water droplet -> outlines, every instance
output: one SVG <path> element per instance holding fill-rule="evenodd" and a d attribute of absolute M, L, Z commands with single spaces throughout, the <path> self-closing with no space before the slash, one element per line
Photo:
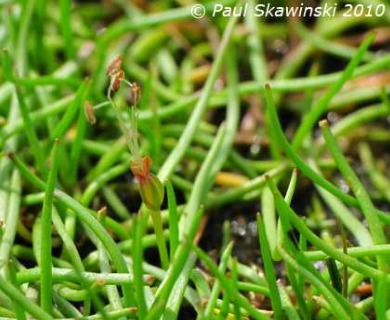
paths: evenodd
<path fill-rule="evenodd" d="M 340 179 L 339 179 L 338 183 L 339 187 L 344 194 L 346 194 L 350 192 L 350 188 L 346 181 L 342 178 Z"/>
<path fill-rule="evenodd" d="M 357 303 L 361 300 L 359 295 L 355 294 L 352 294 L 349 299 L 352 303 Z"/>
<path fill-rule="evenodd" d="M 326 267 L 326 263 L 323 261 L 316 261 L 315 263 L 314 261 L 314 266 L 319 272 L 323 272 L 324 271 Z"/>
<path fill-rule="evenodd" d="M 252 221 L 248 223 L 248 230 L 249 234 L 253 237 L 256 237 L 257 235 L 257 223 L 254 221 Z"/>
<path fill-rule="evenodd" d="M 241 237 L 243 237 L 245 236 L 247 232 L 245 224 L 240 223 L 237 221 L 233 221 L 231 224 L 231 230 L 232 234 L 237 235 Z"/>
<path fill-rule="evenodd" d="M 278 54 L 282 55 L 286 54 L 288 50 L 288 46 L 286 42 L 281 39 L 277 39 L 273 41 L 272 46 L 273 50 Z"/>
<path fill-rule="evenodd" d="M 261 138 L 259 136 L 255 136 L 253 140 L 254 140 L 252 145 L 250 147 L 250 152 L 252 156 L 255 156 L 259 154 L 261 150 Z"/>
<path fill-rule="evenodd" d="M 336 123 L 339 119 L 340 118 L 338 114 L 335 112 L 328 112 L 327 116 L 327 120 L 331 123 Z"/>

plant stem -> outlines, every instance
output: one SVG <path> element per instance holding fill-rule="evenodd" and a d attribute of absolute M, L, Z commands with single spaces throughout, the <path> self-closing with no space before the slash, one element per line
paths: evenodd
<path fill-rule="evenodd" d="M 169 266 L 169 259 L 166 244 L 165 237 L 164 237 L 162 224 L 161 213 L 160 211 L 152 210 L 150 210 L 151 215 L 155 232 L 156 233 L 157 243 L 158 248 L 161 261 L 163 270 L 167 270 Z"/>
<path fill-rule="evenodd" d="M 365 188 L 353 170 L 350 166 L 341 152 L 333 135 L 331 133 L 327 121 L 325 120 L 320 122 L 320 126 L 327 145 L 340 170 L 344 176 L 354 193 L 362 211 L 367 220 L 369 228 L 371 232 L 374 243 L 378 245 L 387 243 L 387 240 L 383 230 L 383 226 L 378 216 L 375 212 L 375 208 Z M 379 268 L 381 271 L 385 271 L 389 269 L 388 260 L 383 258 L 381 255 L 377 257 Z"/>
<path fill-rule="evenodd" d="M 55 139 L 51 157 L 51 166 L 45 191 L 45 196 L 43 204 L 41 220 L 41 249 L 40 256 L 42 273 L 41 276 L 41 308 L 50 314 L 52 314 L 53 309 L 52 303 L 53 295 L 52 272 L 52 219 L 53 195 L 56 185 L 58 165 L 58 155 L 59 141 Z"/>

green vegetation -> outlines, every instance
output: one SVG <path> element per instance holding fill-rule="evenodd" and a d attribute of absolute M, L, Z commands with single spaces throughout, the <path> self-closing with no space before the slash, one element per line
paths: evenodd
<path fill-rule="evenodd" d="M 257 1 L 219 1 L 226 6 L 247 7 L 245 16 L 213 14 L 215 3 L 207 0 L 204 19 L 193 18 L 195 1 L 57 1 L 0 1 L 0 149 L 0 319 L 198 319 L 319 319 L 390 319 L 390 246 L 389 239 L 390 177 L 389 130 L 390 108 L 390 7 L 385 0 L 340 2 L 334 17 L 259 18 L 253 15 Z M 347 3 L 366 11 L 346 17 Z M 335 1 L 319 1 L 318 6 L 335 5 Z M 280 1 L 278 5 L 291 6 L 291 1 Z"/>

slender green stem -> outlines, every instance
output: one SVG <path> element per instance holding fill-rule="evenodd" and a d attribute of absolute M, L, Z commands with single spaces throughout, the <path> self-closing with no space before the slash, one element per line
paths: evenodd
<path fill-rule="evenodd" d="M 64 110 L 68 105 L 75 97 L 74 95 L 69 95 L 47 106 L 43 109 L 38 110 L 30 112 L 30 117 L 33 124 L 35 125 L 50 116 L 52 116 Z M 1 137 L 0 143 L 2 144 L 8 139 L 12 136 L 24 130 L 24 123 L 22 119 L 18 118 L 12 121 L 8 121 L 7 123 L 0 133 L 0 139 Z"/>
<path fill-rule="evenodd" d="M 352 76 L 356 68 L 369 47 L 372 43 L 375 38 L 375 34 L 371 34 L 362 44 L 354 57 L 350 62 L 338 80 L 332 84 L 328 91 L 317 101 L 310 111 L 303 120 L 301 124 L 295 134 L 292 144 L 293 147 L 296 151 L 302 145 L 303 141 L 325 110 L 326 110 L 327 106 L 333 97 L 340 91 L 343 86 Z"/>
<path fill-rule="evenodd" d="M 8 264 L 9 266 L 8 271 L 11 282 L 14 286 L 20 290 L 20 286 L 17 284 L 16 277 L 16 269 L 15 262 L 11 260 L 10 260 Z M 16 316 L 18 320 L 26 320 L 27 318 L 25 314 L 25 310 L 23 310 L 19 304 L 15 302 L 14 305 L 14 309 Z"/>
<path fill-rule="evenodd" d="M 118 247 L 114 241 L 104 228 L 95 217 L 90 214 L 89 210 L 65 193 L 57 189 L 54 192 L 55 199 L 63 204 L 73 211 L 85 225 L 89 227 L 97 237 L 103 243 L 116 267 L 119 272 L 127 273 L 129 270 Z M 30 171 L 15 155 L 9 153 L 9 156 L 15 165 L 26 179 L 32 183 L 37 187 L 44 190 L 46 188 L 46 184 L 32 173 Z M 128 284 L 122 284 L 126 304 L 129 306 L 133 305 L 134 301 L 132 286 Z"/>
<path fill-rule="evenodd" d="M 69 0 L 62 0 L 60 1 L 61 17 L 61 27 L 63 36 L 64 44 L 65 51 L 69 60 L 73 59 L 75 55 L 74 47 L 73 42 L 72 27 L 71 8 L 72 2 Z"/>
<path fill-rule="evenodd" d="M 331 194 L 327 191 L 318 186 L 315 187 L 324 201 L 336 216 L 346 227 L 354 236 L 357 242 L 363 246 L 371 246 L 373 243 L 372 237 L 370 233 L 361 221 L 335 196 Z M 316 171 L 320 174 L 318 169 L 316 165 L 313 161 L 310 161 L 309 164 L 312 169 Z"/>
<path fill-rule="evenodd" d="M 187 124 L 186 128 L 182 134 L 175 148 L 170 154 L 160 169 L 158 176 L 162 181 L 168 178 L 178 164 L 190 144 L 198 124 L 205 111 L 215 83 L 222 66 L 225 55 L 227 51 L 228 45 L 238 18 L 234 18 L 230 19 L 223 35 L 221 43 L 211 70 L 206 82 L 200 98 L 199 99 Z"/>
<path fill-rule="evenodd" d="M 298 176 L 298 170 L 294 167 L 292 174 L 287 191 L 286 192 L 285 199 L 288 204 L 292 203 L 291 202 L 296 188 Z M 278 220 L 277 229 L 277 245 L 280 246 L 283 244 L 285 233 L 283 232 L 282 223 L 280 219 Z M 275 247 L 274 249 L 276 251 L 272 251 L 271 250 L 273 259 L 277 261 L 281 258 L 278 253 L 278 251 Z"/>
<path fill-rule="evenodd" d="M 77 113 L 77 111 L 81 109 L 80 107 L 82 106 L 88 91 L 89 87 L 89 81 L 85 80 L 81 84 L 71 105 L 66 111 L 62 118 L 56 126 L 54 130 L 51 135 L 51 139 L 62 139 L 64 134 L 71 124 L 75 117 Z M 63 0 L 66 1 L 68 0 Z"/>
<path fill-rule="evenodd" d="M 342 282 L 340 272 L 337 267 L 337 265 L 334 259 L 329 257 L 325 260 L 326 262 L 327 267 L 330 279 L 333 286 L 339 293 L 342 293 Z"/>
<path fill-rule="evenodd" d="M 380 320 L 384 320 L 388 319 L 386 312 L 388 310 L 389 300 L 389 289 L 387 281 L 385 275 L 384 275 L 378 279 L 374 285 L 374 305 L 375 309 L 376 319 Z"/>
<path fill-rule="evenodd" d="M 253 198 L 259 197 L 259 191 L 266 183 L 266 176 L 274 177 L 278 177 L 285 173 L 285 171 L 289 168 L 289 164 L 284 163 L 251 180 L 244 184 L 243 186 L 237 187 L 220 194 L 213 194 L 210 198 L 206 203 L 207 207 L 215 208 L 234 201 L 240 199 L 246 200 L 253 193 Z"/>
<path fill-rule="evenodd" d="M 0 290 L 4 292 L 9 298 L 20 306 L 24 308 L 28 313 L 38 320 L 53 320 L 52 316 L 43 310 L 31 301 L 21 292 L 14 286 L 1 276 L 0 279 Z"/>
<path fill-rule="evenodd" d="M 84 271 L 79 273 L 72 268 L 63 268 L 53 267 L 53 282 L 69 282 L 80 283 L 80 275 L 86 281 L 90 284 L 101 281 L 108 285 L 119 285 L 123 283 L 133 283 L 134 278 L 132 273 L 108 273 L 88 272 Z M 39 280 L 41 269 L 40 267 L 35 267 L 30 269 L 26 269 L 18 272 L 16 276 L 18 284 L 33 282 Z M 147 284 L 152 284 L 155 278 L 155 276 L 147 274 L 143 276 L 143 281 Z M 165 272 L 161 270 L 162 276 L 158 278 L 164 278 Z"/>
<path fill-rule="evenodd" d="M 320 122 L 320 126 L 327 145 L 340 170 L 349 184 L 355 195 L 362 211 L 367 220 L 369 228 L 371 232 L 374 244 L 383 244 L 387 243 L 386 237 L 383 230 L 383 226 L 378 216 L 375 212 L 375 208 L 365 188 L 341 152 L 334 137 L 331 133 L 328 124 L 326 120 Z M 377 259 L 378 261 L 379 269 L 383 271 L 388 270 L 388 261 L 379 255 Z"/>
<path fill-rule="evenodd" d="M 282 248 L 279 248 L 279 251 L 286 263 L 290 265 L 301 274 L 305 276 L 305 278 L 310 279 L 310 282 L 315 286 L 322 292 L 324 293 L 324 296 L 331 305 L 332 307 L 333 314 L 339 318 L 337 319 L 344 319 L 346 320 L 351 319 L 348 313 L 333 294 L 324 284 L 318 277 L 309 270 L 304 267 Z"/>
<path fill-rule="evenodd" d="M 359 205 L 357 199 L 349 195 L 342 192 L 341 190 L 325 179 L 308 166 L 304 160 L 295 152 L 285 137 L 278 118 L 275 105 L 274 104 L 270 87 L 266 84 L 266 93 L 267 103 L 270 108 L 272 121 L 276 129 L 278 140 L 282 148 L 290 159 L 296 165 L 298 169 L 314 182 L 334 195 L 339 199 L 345 203 L 352 206 L 356 207 Z M 388 221 L 386 214 L 380 211 L 375 209 L 374 212 L 379 215 L 380 218 L 385 221 Z"/>
<path fill-rule="evenodd" d="M 17 226 L 19 214 L 21 197 L 22 183 L 20 175 L 18 171 L 14 170 L 10 181 L 13 189 L 9 194 L 8 201 L 8 210 L 6 220 L 1 222 L 6 224 L 0 243 L 0 269 L 2 269 L 6 264 L 11 255 L 12 244 L 13 245 L 17 230 Z"/>
<path fill-rule="evenodd" d="M 262 36 L 261 32 L 259 25 L 259 20 L 252 14 L 250 14 L 245 17 L 245 22 L 248 28 L 250 33 L 247 39 L 248 45 L 250 51 L 249 55 L 250 63 L 254 80 L 261 85 L 264 86 L 269 77 L 268 75 L 267 66 L 262 40 Z M 271 137 L 270 141 L 270 145 L 272 156 L 277 159 L 280 158 L 280 151 L 277 144 L 275 142 L 273 128 L 269 120 L 267 109 L 266 111 L 266 119 L 265 123 L 267 131 Z M 249 10 L 254 12 L 256 7 L 256 2 L 252 0 L 249 3 Z M 262 91 L 261 99 L 263 100 L 264 96 Z"/>
<path fill-rule="evenodd" d="M 44 154 L 42 149 L 36 132 L 33 125 L 29 114 L 29 110 L 26 103 L 23 92 L 22 92 L 20 87 L 16 86 L 16 92 L 18 100 L 21 115 L 23 119 L 24 123 L 25 132 L 31 148 L 38 168 L 42 175 L 45 176 L 47 172 L 43 156 Z"/>
<path fill-rule="evenodd" d="M 84 112 L 80 107 L 77 123 L 77 131 L 76 136 L 72 144 L 70 155 L 70 161 L 72 165 L 70 168 L 70 172 L 66 180 L 64 179 L 68 186 L 72 186 L 76 184 L 77 178 L 79 165 L 79 161 L 82 153 L 83 145 L 83 140 L 85 139 L 85 135 L 87 123 Z"/>
<path fill-rule="evenodd" d="M 313 233 L 307 226 L 286 203 L 279 191 L 269 178 L 268 182 L 275 198 L 275 202 L 279 212 L 285 214 L 288 218 L 293 226 L 309 241 L 319 249 L 335 259 L 343 263 L 352 269 L 357 271 L 365 275 L 374 279 L 378 279 L 383 273 L 382 272 L 363 263 L 337 250 L 336 248 L 332 247 Z M 390 281 L 390 278 L 387 279 Z"/>
<path fill-rule="evenodd" d="M 206 307 L 204 313 L 203 318 L 206 319 L 211 319 L 212 317 L 212 313 L 213 313 L 220 290 L 221 285 L 220 284 L 218 280 L 214 283 L 211 293 Z M 230 242 L 226 247 L 223 252 L 221 256 L 221 260 L 218 269 L 222 274 L 224 274 L 226 270 L 228 262 L 228 260 L 231 256 L 231 254 L 233 247 L 233 242 Z"/>
<path fill-rule="evenodd" d="M 260 215 L 261 214 L 257 214 L 257 223 L 258 235 L 261 251 L 262 258 L 264 263 L 265 273 L 267 280 L 270 292 L 270 296 L 275 319 L 282 319 L 283 317 L 281 297 L 280 296 L 276 279 L 276 276 L 272 259 L 271 254 L 270 248 L 267 237 L 265 226 Z"/>
<path fill-rule="evenodd" d="M 42 271 L 41 278 L 41 308 L 52 315 L 53 309 L 52 300 L 53 296 L 52 277 L 52 219 L 53 195 L 56 185 L 58 165 L 58 147 L 59 142 L 57 139 L 54 144 L 50 161 L 51 161 L 51 166 L 49 173 L 45 191 L 45 196 L 43 204 L 41 220 L 41 247 L 40 258 Z"/>
<path fill-rule="evenodd" d="M 111 180 L 122 175 L 129 170 L 128 162 L 122 163 L 117 165 L 113 167 L 101 174 L 93 181 L 88 185 L 81 198 L 80 202 L 85 206 L 89 206 L 91 202 L 95 196 L 98 191 Z"/>
<path fill-rule="evenodd" d="M 349 247 L 348 250 L 348 254 L 349 256 L 357 258 L 372 257 L 376 256 L 381 255 L 385 256 L 390 254 L 390 245 L 388 244 L 384 244 L 382 245 L 373 245 L 365 247 Z M 305 254 L 309 260 L 317 261 L 320 260 L 324 260 L 327 256 L 326 252 L 320 251 L 306 251 Z M 342 249 L 338 249 L 336 250 L 343 251 Z"/>
<path fill-rule="evenodd" d="M 278 240 L 278 236 L 276 219 L 276 215 L 274 201 L 272 194 L 268 186 L 265 186 L 262 191 L 261 196 L 261 213 L 264 221 L 265 229 L 264 227 L 266 233 L 268 246 L 273 254 L 276 250 L 276 245 Z"/>
<path fill-rule="evenodd" d="M 165 306 L 171 293 L 171 291 L 178 279 L 183 270 L 187 274 L 189 274 L 186 264 L 189 264 L 191 271 L 194 260 L 190 254 L 190 244 L 194 239 L 200 223 L 201 219 L 203 215 L 203 208 L 200 208 L 194 216 L 193 222 L 190 226 L 187 236 L 187 241 L 181 243 L 178 248 L 176 252 L 174 262 L 170 266 L 167 272 L 166 276 L 160 286 L 156 295 L 156 298 L 151 307 L 149 311 L 145 320 L 151 320 L 158 319 L 165 309 Z"/>
<path fill-rule="evenodd" d="M 17 38 L 16 51 L 16 66 L 18 70 L 20 76 L 26 76 L 28 69 L 28 54 L 26 44 L 28 41 L 29 32 L 31 31 L 30 25 L 33 14 L 33 10 L 35 5 L 35 0 L 31 1 L 23 2 L 22 8 L 22 12 L 19 17 L 20 21 L 20 26 Z"/>
<path fill-rule="evenodd" d="M 388 202 L 390 202 L 390 179 L 386 178 L 380 171 L 377 166 L 373 155 L 367 143 L 361 143 L 359 146 L 359 154 L 368 175 L 373 184 Z"/>
<path fill-rule="evenodd" d="M 106 149 L 101 156 L 99 161 L 95 167 L 91 169 L 87 176 L 87 181 L 91 181 L 97 179 L 108 170 L 119 160 L 122 158 L 125 158 L 127 162 L 129 156 L 123 157 L 127 146 L 124 138 L 120 138 L 112 144 L 110 148 L 110 152 Z"/>
<path fill-rule="evenodd" d="M 221 284 L 222 288 L 229 293 L 229 295 L 233 298 L 234 302 L 247 311 L 250 316 L 254 319 L 259 320 L 264 320 L 268 318 L 265 316 L 256 308 L 244 297 L 235 290 L 233 284 L 225 276 L 225 275 L 220 272 L 218 268 L 208 255 L 195 245 L 192 245 L 193 250 L 195 251 L 197 255 L 207 266 L 213 274 L 218 279 Z"/>
<path fill-rule="evenodd" d="M 115 285 L 106 285 L 105 290 L 106 288 L 107 296 L 108 300 L 112 306 L 113 310 L 119 310 L 123 308 L 120 295 L 118 290 Z M 98 246 L 99 262 L 101 273 L 104 274 L 111 273 L 111 268 L 108 255 L 104 247 L 101 242 L 96 246 Z M 106 211 L 102 211 L 104 212 L 100 214 L 100 220 L 103 220 L 104 225 L 104 219 L 106 215 Z M 81 273 L 83 270 L 78 271 L 78 276 L 83 279 Z M 121 320 L 125 320 L 125 318 L 121 318 Z M 83 285 L 85 282 L 83 280 Z"/>
<path fill-rule="evenodd" d="M 143 254 L 142 237 L 144 236 L 145 224 L 145 220 L 149 217 L 145 213 L 145 211 L 141 211 L 134 221 L 135 227 L 134 235 L 133 256 L 133 264 L 134 282 L 135 294 L 137 301 L 138 313 L 140 318 L 146 318 L 147 308 L 145 297 L 144 285 L 143 276 Z"/>
<path fill-rule="evenodd" d="M 176 199 L 173 187 L 169 180 L 166 180 L 165 184 L 166 188 L 168 202 L 169 216 L 169 224 L 170 246 L 170 254 L 171 260 L 173 259 L 174 255 L 179 243 L 179 219 L 177 209 Z"/>
<path fill-rule="evenodd" d="M 163 269 L 167 270 L 169 266 L 169 260 L 168 253 L 166 245 L 165 237 L 164 237 L 162 224 L 161 213 L 160 211 L 152 210 L 150 210 L 151 215 L 156 235 L 157 243 L 158 248 Z"/>
<path fill-rule="evenodd" d="M 77 250 L 77 247 L 68 233 L 66 228 L 60 216 L 55 207 L 54 207 L 52 212 L 52 216 L 53 224 L 63 243 L 63 247 L 66 251 L 69 258 L 72 264 L 79 274 L 85 271 L 85 269 L 81 258 Z"/>
<path fill-rule="evenodd" d="M 292 302 L 286 289 L 281 285 L 279 285 L 279 290 L 281 298 L 282 305 L 288 319 L 291 320 L 300 320 L 300 318 Z"/>
<path fill-rule="evenodd" d="M 353 59 L 357 52 L 355 48 L 340 44 L 336 42 L 330 41 L 317 32 L 310 32 L 302 23 L 294 24 L 294 28 L 298 33 L 304 40 L 317 48 L 334 55 L 348 59 Z M 363 61 L 369 62 L 376 58 L 372 53 L 366 52 L 362 58 L 362 62 Z"/>
<path fill-rule="evenodd" d="M 117 216 L 118 217 L 123 220 L 128 220 L 132 217 L 128 209 L 119 197 L 111 187 L 106 186 L 102 188 L 102 191 L 106 201 L 107 201 L 107 204 L 111 207 L 113 211 Z"/>

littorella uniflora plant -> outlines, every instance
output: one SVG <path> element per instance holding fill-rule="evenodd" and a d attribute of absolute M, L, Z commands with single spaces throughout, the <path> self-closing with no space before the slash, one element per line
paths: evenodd
<path fill-rule="evenodd" d="M 163 229 L 160 210 L 164 197 L 164 188 L 157 176 L 150 172 L 150 167 L 152 163 L 151 157 L 147 156 L 141 156 L 138 141 L 138 127 L 137 129 L 138 116 L 137 105 L 140 99 L 141 89 L 137 83 L 131 83 L 125 79 L 125 74 L 121 67 L 122 63 L 121 57 L 117 56 L 110 64 L 107 70 L 107 74 L 110 79 L 107 95 L 108 101 L 102 103 L 94 107 L 87 101 L 85 105 L 86 118 L 92 123 L 96 122 L 93 110 L 106 105 L 111 104 L 114 110 L 120 126 L 121 130 L 125 136 L 130 153 L 130 168 L 139 185 L 140 194 L 143 202 L 150 211 L 157 240 L 157 244 L 163 269 L 168 269 L 169 263 L 167 249 L 163 233 Z M 130 98 L 132 106 L 123 111 L 118 107 L 112 97 L 113 93 L 119 90 L 123 83 L 130 88 Z"/>

